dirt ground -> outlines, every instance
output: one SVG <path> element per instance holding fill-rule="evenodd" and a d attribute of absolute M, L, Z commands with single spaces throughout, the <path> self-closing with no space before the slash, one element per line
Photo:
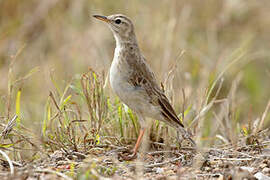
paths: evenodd
<path fill-rule="evenodd" d="M 131 145 L 123 146 L 117 146 L 106 144 L 101 144 L 89 147 L 87 151 L 74 151 L 58 150 L 52 153 L 47 157 L 34 160 L 31 162 L 12 162 L 14 169 L 13 175 L 10 173 L 11 169 L 7 160 L 1 157 L 1 179 L 94 179 L 180 179 L 216 179 L 220 180 L 225 179 L 270 179 L 270 142 L 268 130 L 265 130 L 256 136 L 244 137 L 235 145 L 225 145 L 217 147 L 207 148 L 198 148 L 186 147 L 176 148 L 176 146 L 169 146 L 162 143 L 150 143 L 149 151 L 145 152 L 139 152 L 136 160 L 128 161 L 124 161 L 121 157 L 133 147 Z"/>

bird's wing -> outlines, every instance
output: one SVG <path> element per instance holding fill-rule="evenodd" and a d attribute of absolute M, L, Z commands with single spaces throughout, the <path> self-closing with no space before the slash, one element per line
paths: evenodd
<path fill-rule="evenodd" d="M 177 116 L 168 99 L 163 92 L 158 84 L 154 74 L 151 70 L 149 66 L 146 62 L 144 58 L 144 57 L 141 56 L 140 61 L 134 59 L 132 59 L 136 61 L 130 62 L 130 65 L 133 70 L 129 80 L 131 84 L 132 84 L 136 87 L 140 87 L 145 90 L 145 91 L 150 98 L 150 103 L 161 108 L 161 113 L 168 122 L 172 125 L 178 124 L 179 125 L 183 127 L 185 126 L 181 123 L 181 122 Z"/>

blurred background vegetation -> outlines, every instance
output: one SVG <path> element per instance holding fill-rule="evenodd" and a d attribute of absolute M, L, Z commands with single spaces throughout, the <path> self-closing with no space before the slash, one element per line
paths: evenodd
<path fill-rule="evenodd" d="M 218 120 L 234 122 L 232 126 L 237 125 L 241 127 L 260 117 L 264 111 L 270 96 L 270 0 L 228 0 L 224 1 L 210 0 L 201 1 L 197 0 L 162 0 L 158 1 L 152 0 L 127 1 L 123 0 L 116 1 L 96 0 L 46 0 L 42 1 L 32 0 L 23 1 L 19 0 L 0 0 L 0 110 L 1 122 L 6 123 L 15 113 L 19 114 L 21 123 L 34 132 L 41 135 L 44 127 L 44 116 L 48 115 L 48 103 L 49 93 L 53 92 L 57 100 L 70 104 L 74 101 L 81 109 L 83 119 L 89 119 L 86 101 L 80 99 L 74 89 L 81 89 L 80 78 L 82 74 L 88 72 L 89 67 L 101 77 L 103 72 L 106 76 L 112 60 L 115 44 L 112 34 L 106 25 L 95 20 L 91 15 L 96 14 L 108 15 L 119 13 L 127 15 L 133 20 L 139 44 L 144 54 L 160 81 L 164 82 L 168 95 L 172 101 L 177 113 L 186 112 L 185 124 L 189 124 L 202 108 L 210 88 L 214 82 L 215 86 L 209 100 L 213 98 L 220 84 L 220 91 L 217 98 L 222 102 L 215 103 L 205 115 L 199 128 L 202 132 L 202 137 L 206 138 L 216 134 L 218 130 L 214 132 Z M 108 86 L 104 89 L 106 95 L 114 102 L 115 97 Z M 267 127 L 270 122 L 269 114 L 265 119 L 264 126 Z M 220 115 L 224 109 L 228 110 L 226 118 Z M 167 75 L 173 70 L 173 77 Z M 71 100 L 65 99 L 72 94 Z M 18 92 L 22 93 L 18 101 Z M 115 133 L 120 133 L 118 128 Z M 118 115 L 108 117 L 114 118 Z"/>

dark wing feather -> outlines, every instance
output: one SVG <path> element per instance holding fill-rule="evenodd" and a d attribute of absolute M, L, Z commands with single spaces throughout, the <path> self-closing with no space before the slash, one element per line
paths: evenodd
<path fill-rule="evenodd" d="M 167 98 L 164 94 L 161 94 L 161 98 L 158 99 L 158 102 L 161 107 L 163 112 L 162 111 L 162 115 L 166 117 L 166 119 L 167 119 L 171 120 L 175 122 L 179 125 L 183 127 L 185 126 L 180 122 L 180 121 L 171 105 L 170 104 Z"/>
<path fill-rule="evenodd" d="M 134 69 L 133 73 L 130 77 L 130 83 L 131 83 L 135 86 L 139 86 L 143 88 L 144 88 L 151 100 L 151 103 L 155 105 L 160 106 L 162 111 L 161 113 L 164 117 L 171 125 L 175 125 L 175 123 L 181 126 L 181 127 L 185 127 L 184 126 L 180 121 L 171 105 L 170 104 L 168 99 L 158 85 L 157 81 L 154 74 L 146 63 L 145 59 L 141 55 L 141 61 L 137 61 L 135 60 L 139 58 L 137 57 L 131 57 L 127 59 L 134 60 L 136 61 L 129 61 L 129 65 Z"/>

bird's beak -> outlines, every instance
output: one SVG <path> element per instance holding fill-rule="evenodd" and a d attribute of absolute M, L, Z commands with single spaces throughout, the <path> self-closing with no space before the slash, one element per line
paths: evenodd
<path fill-rule="evenodd" d="M 105 16 L 98 15 L 94 15 L 92 16 L 100 20 L 108 23 L 109 22 L 111 21 Z"/>

